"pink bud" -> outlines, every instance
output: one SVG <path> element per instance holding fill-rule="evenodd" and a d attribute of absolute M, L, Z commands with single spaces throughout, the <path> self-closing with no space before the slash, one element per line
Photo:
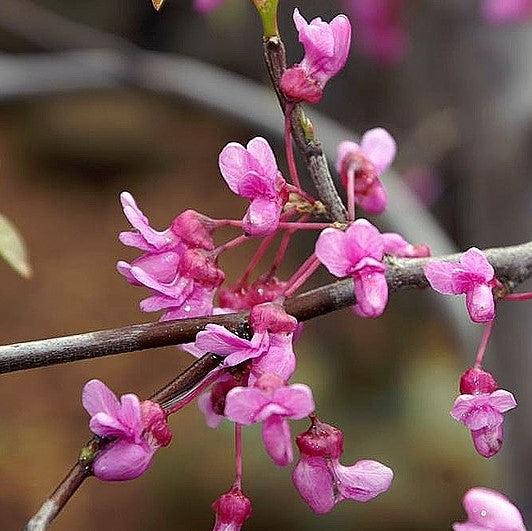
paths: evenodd
<path fill-rule="evenodd" d="M 470 394 L 472 395 L 482 393 L 492 393 L 498 389 L 498 385 L 491 373 L 477 368 L 470 368 L 460 377 L 460 394 Z"/>
<path fill-rule="evenodd" d="M 283 74 L 280 84 L 282 90 L 287 99 L 294 102 L 306 102 L 312 104 L 318 104 L 322 97 L 323 91 L 321 86 L 311 77 L 307 73 L 302 67 L 297 65 L 286 70 Z"/>
<path fill-rule="evenodd" d="M 141 411 L 142 421 L 145 428 L 145 433 L 152 436 L 156 445 L 162 447 L 168 446 L 172 438 L 172 434 L 168 426 L 166 415 L 159 404 L 156 403 L 149 400 L 146 400 L 141 403 Z"/>
<path fill-rule="evenodd" d="M 214 227 L 213 223 L 205 216 L 193 210 L 186 210 L 174 219 L 171 226 L 171 230 L 175 234 L 190 247 L 198 247 L 207 250 L 213 250 L 215 246 L 213 241 L 212 234 Z"/>
<path fill-rule="evenodd" d="M 190 277 L 208 287 L 217 287 L 224 282 L 225 276 L 222 270 L 218 268 L 212 257 L 207 253 L 199 249 L 188 249 L 183 255 L 179 268 L 182 275 Z"/>
<path fill-rule="evenodd" d="M 251 501 L 242 492 L 239 488 L 233 487 L 230 491 L 222 495 L 213 503 L 212 508 L 216 515 L 216 519 L 213 531 L 238 531 L 244 523 L 251 515 Z"/>
<path fill-rule="evenodd" d="M 337 428 L 322 422 L 316 419 L 308 430 L 296 437 L 296 443 L 301 453 L 308 456 L 334 459 L 338 459 L 343 454 L 343 432 Z"/>
<path fill-rule="evenodd" d="M 297 319 L 287 314 L 282 305 L 275 303 L 265 303 L 254 306 L 251 311 L 249 319 L 252 329 L 256 332 L 286 333 L 293 333 L 297 327 Z"/>

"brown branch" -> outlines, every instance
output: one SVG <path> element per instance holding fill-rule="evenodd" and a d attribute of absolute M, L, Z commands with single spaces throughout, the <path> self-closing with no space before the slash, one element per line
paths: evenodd
<path fill-rule="evenodd" d="M 319 198 L 326 208 L 331 219 L 335 221 L 343 222 L 347 221 L 347 211 L 337 191 L 329 169 L 327 159 L 323 152 L 321 143 L 315 133 L 314 127 L 300 105 L 295 105 L 291 115 L 291 121 L 293 137 L 298 148 L 305 158 L 306 165 L 315 187 Z M 285 114 L 287 107 L 287 102 L 280 88 L 280 81 L 283 73 L 286 69 L 286 54 L 284 45 L 279 35 L 263 39 L 263 52 L 269 75 L 283 112 Z"/>
<path fill-rule="evenodd" d="M 0 373 L 4 373 L 81 360 L 178 344 L 193 341 L 198 331 L 202 330 L 209 323 L 221 324 L 238 334 L 247 327 L 247 311 L 234 314 L 134 325 L 119 328 L 69 336 L 15 344 L 0 347 Z M 354 304 L 355 300 L 351 280 L 347 279 L 324 286 L 287 300 L 284 309 L 300 321 L 305 321 Z M 493 249 L 485 251 L 490 262 L 495 268 L 497 276 L 511 288 L 532 276 L 532 241 L 518 246 Z M 412 287 L 425 287 L 427 283 L 422 268 L 428 259 L 389 259 L 386 276 L 391 291 Z M 438 259 L 449 260 L 457 260 L 460 255 L 449 255 Z"/>
<path fill-rule="evenodd" d="M 60 484 L 26 525 L 26 531 L 41 531 L 47 528 L 87 478 L 92 477 L 92 464 L 99 453 L 114 440 L 113 439 L 97 437 L 93 437 L 81 450 L 78 460 Z M 150 397 L 150 400 L 159 403 L 168 414 L 171 409 L 166 407 L 167 403 L 172 403 L 177 399 L 192 392 L 215 371 L 218 369 L 223 358 L 213 354 L 207 354 L 198 360 L 165 386 Z"/>
<path fill-rule="evenodd" d="M 46 356 L 57 352 L 57 342 L 72 351 L 77 349 L 80 343 L 84 349 L 96 339 L 106 336 L 107 340 L 105 346 L 93 345 L 100 348 L 100 355 L 104 352 L 116 354 L 125 346 L 132 350 L 178 343 L 192 340 L 197 332 L 207 322 L 220 322 L 240 333 L 250 333 L 245 312 L 224 316 L 224 321 L 217 317 L 183 320 L 178 322 L 145 324 L 125 328 L 11 346 L 0 348 L 0 356 L 4 356 L 3 350 L 12 348 L 17 352 L 37 343 L 38 348 L 29 359 L 35 360 L 40 355 Z M 85 480 L 92 475 L 91 465 L 98 454 L 111 440 L 94 437 L 82 450 L 78 461 L 55 491 L 43 504 L 27 525 L 26 529 L 30 531 L 42 531 L 49 525 Z M 290 314 L 303 321 L 343 308 L 355 302 L 351 280 L 344 280 L 311 291 L 286 301 L 285 308 Z M 497 276 L 510 290 L 532 276 L 532 241 L 521 245 L 484 251 L 489 261 L 494 266 Z M 170 383 L 153 395 L 151 399 L 163 405 L 173 403 L 176 399 L 194 391 L 220 366 L 222 358 L 213 354 L 207 354 L 188 368 Z M 386 275 L 390 290 L 395 291 L 407 288 L 423 288 L 428 285 L 422 269 L 428 259 L 394 259 L 389 261 Z M 121 336 L 128 329 L 141 330 L 134 341 L 123 343 Z M 457 260 L 461 255 L 457 254 L 439 258 L 448 261 Z M 159 344 L 153 340 L 158 337 Z"/>

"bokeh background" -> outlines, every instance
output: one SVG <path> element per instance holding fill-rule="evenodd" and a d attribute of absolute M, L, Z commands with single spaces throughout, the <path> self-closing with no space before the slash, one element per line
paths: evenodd
<path fill-rule="evenodd" d="M 114 269 L 116 261 L 134 256 L 119 244 L 116 234 L 127 227 L 118 202 L 119 191 L 130 190 L 156 226 L 163 228 L 178 212 L 191 207 L 224 218 L 244 210 L 243 203 L 227 191 L 217 169 L 217 155 L 226 142 L 266 134 L 283 160 L 281 143 L 260 124 L 234 118 L 235 108 L 222 112 L 191 103 L 195 96 L 165 89 L 160 77 L 180 74 L 153 69 L 151 83 L 135 83 L 135 57 L 129 43 L 153 52 L 194 58 L 266 85 L 257 18 L 247 0 L 228 0 L 208 17 L 195 12 L 188 1 L 170 0 L 158 15 L 147 0 L 93 0 L 89 2 L 1 0 L 0 15 L 0 211 L 14 221 L 28 245 L 34 276 L 26 281 L 1 263 L 0 341 L 4 344 L 143 322 L 157 318 L 137 310 L 142 291 L 126 284 Z M 364 457 L 378 459 L 395 469 L 393 490 L 368 504 L 343 503 L 332 514 L 317 518 L 305 507 L 292 486 L 289 471 L 274 468 L 263 451 L 257 428 L 245 430 L 245 490 L 254 502 L 248 529 L 444 530 L 463 516 L 460 500 L 466 489 L 479 484 L 503 490 L 519 505 L 532 525 L 532 404 L 531 307 L 523 303 L 501 305 L 487 364 L 521 404 L 508 418 L 506 442 L 501 454 L 488 462 L 474 453 L 467 431 L 448 417 L 460 373 L 473 359 L 479 328 L 464 320 L 460 329 L 430 293 L 407 292 L 393 296 L 386 314 L 377 321 L 362 321 L 347 310 L 308 323 L 298 347 L 299 367 L 295 380 L 310 383 L 322 417 L 345 430 L 345 463 Z M 406 1 L 398 19 L 409 43 L 403 55 L 386 62 L 362 50 L 355 30 L 353 51 L 346 70 L 330 84 L 319 110 L 357 134 L 377 125 L 387 127 L 399 141 L 395 180 L 417 197 L 422 208 L 433 216 L 459 249 L 519 243 L 530 238 L 531 218 L 532 21 L 494 25 L 483 19 L 477 0 Z M 88 435 L 87 417 L 79 401 L 83 382 L 99 377 L 117 391 L 147 395 L 190 363 L 189 356 L 172 347 L 109 358 L 4 375 L 0 387 L 0 529 L 20 529 L 65 473 Z M 231 426 L 210 430 L 193 404 L 171 419 L 173 446 L 159 453 L 148 473 L 134 482 L 111 485 L 88 480 L 55 523 L 57 530 L 208 530 L 212 524 L 211 502 L 231 485 L 233 472 Z M 290 18 L 295 2 L 281 0 L 281 25 L 292 61 L 302 56 Z M 297 4 L 308 18 L 320 15 L 327 19 L 350 6 L 336 2 L 301 0 Z M 285 275 L 310 253 L 312 238 L 306 234 L 290 252 Z M 252 251 L 252 245 L 223 259 L 229 278 L 235 278 Z M 198 93 L 216 94 L 225 84 L 197 87 Z M 416 224 L 421 212 L 404 208 L 402 214 Z M 324 273 L 314 283 L 329 279 Z"/>

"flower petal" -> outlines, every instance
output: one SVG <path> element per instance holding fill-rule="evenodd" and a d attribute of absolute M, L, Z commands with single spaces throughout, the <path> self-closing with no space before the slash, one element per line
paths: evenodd
<path fill-rule="evenodd" d="M 477 430 L 471 431 L 471 435 L 476 451 L 482 456 L 486 458 L 491 458 L 499 452 L 503 444 L 503 423 L 495 427 L 487 427 Z"/>
<path fill-rule="evenodd" d="M 317 457 L 302 457 L 293 471 L 292 478 L 295 486 L 301 496 L 314 512 L 318 514 L 324 514 L 330 512 L 335 506 L 335 500 L 333 483 L 333 479 L 326 463 L 324 459 Z"/>
<path fill-rule="evenodd" d="M 383 128 L 375 128 L 366 132 L 361 139 L 360 147 L 365 156 L 371 161 L 379 173 L 379 175 L 385 172 L 394 160 L 396 153 L 396 143 L 392 136 Z"/>
<path fill-rule="evenodd" d="M 267 140 L 261 137 L 256 137 L 249 141 L 247 145 L 247 150 L 257 161 L 259 163 L 264 175 L 270 177 L 270 181 L 274 181 L 278 172 L 278 168 L 274 153 Z"/>
<path fill-rule="evenodd" d="M 477 323 L 483 323 L 491 321 L 495 318 L 495 303 L 492 288 L 485 284 L 476 284 L 474 288 L 466 293 L 466 305 L 471 319 Z"/>
<path fill-rule="evenodd" d="M 293 458 L 293 452 L 292 448 L 290 427 L 287 421 L 278 415 L 271 415 L 263 422 L 262 429 L 262 437 L 265 448 L 272 460 L 279 466 L 286 466 L 292 462 Z"/>
<path fill-rule="evenodd" d="M 253 388 L 235 387 L 227 393 L 224 412 L 226 417 L 230 420 L 245 425 L 249 425 L 257 422 L 257 414 L 270 403 L 270 399 L 258 388 Z"/>
<path fill-rule="evenodd" d="M 123 440 L 119 440 L 105 449 L 96 459 L 93 465 L 93 474 L 100 479 L 110 481 L 123 481 L 137 478 L 148 468 L 155 451 L 149 447 L 146 443 L 140 444 L 134 444 Z"/>
<path fill-rule="evenodd" d="M 354 290 L 356 301 L 354 308 L 355 313 L 360 316 L 366 318 L 377 318 L 382 315 L 386 307 L 388 300 L 388 287 L 385 275 L 382 271 L 369 269 L 365 268 L 354 277 Z"/>
<path fill-rule="evenodd" d="M 453 274 L 457 267 L 456 263 L 439 261 L 431 261 L 425 265 L 423 269 L 426 277 L 432 288 L 436 291 L 443 294 L 457 294 L 453 286 Z"/>
<path fill-rule="evenodd" d="M 206 422 L 207 426 L 211 428 L 217 428 L 221 423 L 225 417 L 216 413 L 213 408 L 212 404 L 211 391 L 208 391 L 199 396 L 198 401 L 198 407 L 203 414 Z"/>
<path fill-rule="evenodd" d="M 339 492 L 343 498 L 355 500 L 361 502 L 367 502 L 390 488 L 393 478 L 393 471 L 388 467 L 376 461 L 370 460 L 362 460 L 348 467 L 342 465 L 337 461 L 333 461 L 333 467 L 336 478 L 338 482 L 338 488 Z"/>
<path fill-rule="evenodd" d="M 501 389 L 495 391 L 490 394 L 489 402 L 492 407 L 500 413 L 504 413 L 516 407 L 517 406 L 517 402 L 513 394 L 508 391 Z"/>
<path fill-rule="evenodd" d="M 97 379 L 93 379 L 86 383 L 82 392 L 82 402 L 83 406 L 90 415 L 93 416 L 101 412 L 105 413 L 113 417 L 117 417 L 120 406 L 120 403 L 115 395 L 104 383 Z"/>
<path fill-rule="evenodd" d="M 302 419 L 314 411 L 315 406 L 311 389 L 307 385 L 301 384 L 292 384 L 294 385 L 280 387 L 273 392 L 273 400 L 282 406 L 286 411 L 286 416 L 292 419 L 297 420 Z"/>
<path fill-rule="evenodd" d="M 491 281 L 494 277 L 494 269 L 488 261 L 484 253 L 476 247 L 471 248 L 462 255 L 460 262 L 464 269 L 481 277 L 486 282 Z"/>
<path fill-rule="evenodd" d="M 243 227 L 245 232 L 251 236 L 260 237 L 271 234 L 277 229 L 282 211 L 282 207 L 277 200 L 273 199 L 259 197 L 253 200 L 247 211 L 243 220 Z"/>
<path fill-rule="evenodd" d="M 350 273 L 352 264 L 347 255 L 346 246 L 347 236 L 342 230 L 331 228 L 326 228 L 321 233 L 315 245 L 315 254 L 322 264 L 328 269 L 331 274 L 340 278 L 348 276 Z"/>

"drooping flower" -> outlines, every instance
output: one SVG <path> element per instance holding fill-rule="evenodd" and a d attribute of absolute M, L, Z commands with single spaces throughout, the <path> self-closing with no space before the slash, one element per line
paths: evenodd
<path fill-rule="evenodd" d="M 408 38 L 402 19 L 405 7 L 405 0 L 345 0 L 346 7 L 353 18 L 358 47 L 368 56 L 384 64 L 395 64 L 402 60 L 407 50 Z"/>
<path fill-rule="evenodd" d="M 230 491 L 222 495 L 213 503 L 212 507 L 215 513 L 216 517 L 215 523 L 213 531 L 239 531 L 244 523 L 251 515 L 251 501 L 244 495 L 239 487 L 234 486 Z"/>
<path fill-rule="evenodd" d="M 280 466 L 287 466 L 293 458 L 290 429 L 287 419 L 299 420 L 310 414 L 315 408 L 311 390 L 308 386 L 301 384 L 285 385 L 282 379 L 272 374 L 264 374 L 257 381 L 254 387 L 237 387 L 231 390 L 226 396 L 225 415 L 228 419 L 243 425 L 247 425 L 262 422 L 262 434 L 263 442 L 267 452 L 275 463 Z"/>
<path fill-rule="evenodd" d="M 208 13 L 212 11 L 218 7 L 222 4 L 224 0 L 194 0 L 194 7 L 198 12 L 203 13 Z"/>
<path fill-rule="evenodd" d="M 299 35 L 299 40 L 304 47 L 305 53 L 303 60 L 285 71 L 281 80 L 281 87 L 288 100 L 295 102 L 305 101 L 313 104 L 318 103 L 321 99 L 326 83 L 344 67 L 349 53 L 351 41 L 351 25 L 348 18 L 344 15 L 338 15 L 329 23 L 324 22 L 321 18 L 315 18 L 309 23 L 303 18 L 298 9 L 294 9 L 293 19 Z"/>
<path fill-rule="evenodd" d="M 517 403 L 512 393 L 498 388 L 497 383 L 491 374 L 478 368 L 471 368 L 461 377 L 460 388 L 461 395 L 456 399 L 451 411 L 451 416 L 456 420 L 464 424 L 471 432 L 473 443 L 478 453 L 487 458 L 494 456 L 501 449 L 503 442 L 503 413 L 516 407 Z"/>
<path fill-rule="evenodd" d="M 366 502 L 370 500 L 389 489 L 393 478 L 392 470 L 379 462 L 371 460 L 361 460 L 351 466 L 343 466 L 339 460 L 343 452 L 343 435 L 341 431 L 334 427 L 314 419 L 310 429 L 295 439 L 301 454 L 300 459 L 293 472 L 293 482 L 301 496 L 314 512 L 321 514 L 330 512 L 339 501 L 350 499 L 361 502 Z"/>
<path fill-rule="evenodd" d="M 481 531 L 485 530 L 508 531 L 527 531 L 519 510 L 509 501 L 507 497 L 496 491 L 481 487 L 476 487 L 467 491 L 463 499 L 463 505 L 468 517 L 467 521 L 453 524 L 453 531 Z"/>
<path fill-rule="evenodd" d="M 341 177 L 342 184 L 347 188 L 348 172 L 354 172 L 355 184 L 355 202 L 368 213 L 379 214 L 385 210 L 388 202 L 387 193 L 380 179 L 381 175 L 387 170 L 394 160 L 396 152 L 396 143 L 392 136 L 383 128 L 374 128 L 366 132 L 362 137 L 360 144 L 350 141 L 345 141 L 338 145 L 336 168 Z"/>
<path fill-rule="evenodd" d="M 459 262 L 430 261 L 424 268 L 425 275 L 432 288 L 442 294 L 465 294 L 467 307 L 470 317 L 474 322 L 481 323 L 493 320 L 495 316 L 495 304 L 492 290 L 498 283 L 495 277 L 494 270 L 482 251 L 473 247 L 462 255 Z"/>
<path fill-rule="evenodd" d="M 430 248 L 424 244 L 413 245 L 408 242 L 400 235 L 396 233 L 382 233 L 382 236 L 384 244 L 384 253 L 390 255 L 398 257 L 414 258 L 419 257 L 427 257 L 431 255 Z"/>
<path fill-rule="evenodd" d="M 532 0 L 484 0 L 482 6 L 482 12 L 486 20 L 494 24 L 499 24 L 515 22 L 521 22 L 529 20 L 532 18 Z"/>
<path fill-rule="evenodd" d="M 234 142 L 227 144 L 219 155 L 219 166 L 221 173 L 229 187 L 234 193 L 252 201 L 243 219 L 244 232 L 252 236 L 264 236 L 272 233 L 277 229 L 282 209 L 288 198 L 285 181 L 280 172 L 272 149 L 264 138 L 256 137 L 249 142 L 246 147 Z"/>
<path fill-rule="evenodd" d="M 388 288 L 385 276 L 386 267 L 382 262 L 384 254 L 384 244 L 382 236 L 378 229 L 364 219 L 358 219 L 345 231 L 328 227 L 320 235 L 316 243 L 315 254 L 323 265 L 334 275 L 340 278 L 351 276 L 354 282 L 354 288 L 356 299 L 355 312 L 362 317 L 375 318 L 382 315 L 388 300 Z"/>
<path fill-rule="evenodd" d="M 141 475 L 148 467 L 156 450 L 169 444 L 171 436 L 164 413 L 159 405 L 148 400 L 141 402 L 135 394 L 122 395 L 119 401 L 112 391 L 99 380 L 91 380 L 85 384 L 82 395 L 83 406 L 91 416 L 90 425 L 91 431 L 101 437 L 114 439 L 96 458 L 93 465 L 93 474 L 101 480 L 120 481 L 133 479 Z"/>

